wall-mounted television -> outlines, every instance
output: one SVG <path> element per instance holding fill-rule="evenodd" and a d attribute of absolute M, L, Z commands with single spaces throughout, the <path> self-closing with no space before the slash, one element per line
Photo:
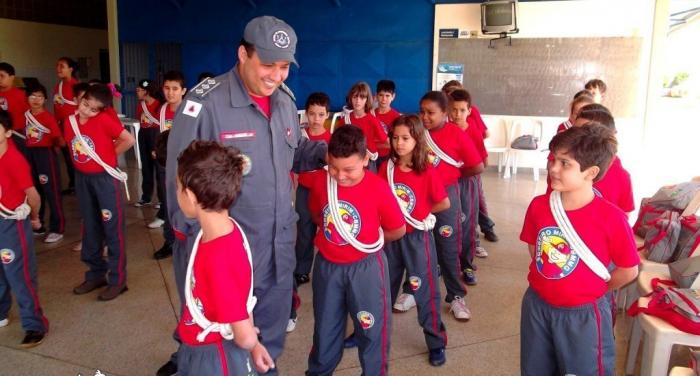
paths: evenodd
<path fill-rule="evenodd" d="M 517 0 L 494 0 L 481 3 L 481 18 L 482 34 L 510 34 L 518 32 L 517 21 Z"/>

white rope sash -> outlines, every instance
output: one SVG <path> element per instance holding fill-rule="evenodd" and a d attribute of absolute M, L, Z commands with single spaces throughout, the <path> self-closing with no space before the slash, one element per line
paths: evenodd
<path fill-rule="evenodd" d="M 432 230 L 435 226 L 436 221 L 436 217 L 431 213 L 428 214 L 424 220 L 420 221 L 412 217 L 403 206 L 400 198 L 396 194 L 395 186 L 394 181 L 394 176 L 395 165 L 392 159 L 388 159 L 387 174 L 390 186 L 392 188 L 392 192 L 397 201 L 407 223 L 409 224 L 418 230 L 423 231 L 427 231 Z"/>
<path fill-rule="evenodd" d="M 557 191 L 552 191 L 549 199 L 550 208 L 558 227 L 562 232 L 570 244 L 572 250 L 578 254 L 581 259 L 594 273 L 607 282 L 611 277 L 609 272 L 603 263 L 597 258 L 580 237 L 569 220 L 563 207 L 561 196 L 561 192 Z"/>
<path fill-rule="evenodd" d="M 27 218 L 31 212 L 31 208 L 28 204 L 25 196 L 25 201 L 12 211 L 0 203 L 0 217 L 4 218 L 4 219 L 21 221 Z"/>
<path fill-rule="evenodd" d="M 73 101 L 74 100 L 69 100 L 63 96 L 63 83 L 62 79 L 59 83 L 57 95 L 58 95 L 60 100 L 65 104 L 76 106 L 78 105 L 77 102 Z"/>
<path fill-rule="evenodd" d="M 160 124 L 159 120 L 154 117 L 150 112 L 145 102 L 146 101 L 141 101 L 141 105 L 143 113 L 150 122 L 152 123 L 160 126 Z"/>
<path fill-rule="evenodd" d="M 440 159 L 444 161 L 448 164 L 457 168 L 461 168 L 463 165 L 463 161 L 457 161 L 452 158 L 448 155 L 441 149 L 437 145 L 432 138 L 428 129 L 425 130 L 426 141 L 429 147 Z"/>
<path fill-rule="evenodd" d="M 381 250 L 384 245 L 384 234 L 381 227 L 378 228 L 379 238 L 374 243 L 368 244 L 363 243 L 356 239 L 343 224 L 343 222 L 339 212 L 339 205 L 337 193 L 337 181 L 327 173 L 327 190 L 329 211 L 337 232 L 346 242 L 359 251 L 370 254 Z"/>
<path fill-rule="evenodd" d="M 185 293 L 186 305 L 193 320 L 199 327 L 203 329 L 196 337 L 199 342 L 203 342 L 208 334 L 213 332 L 218 333 L 226 340 L 231 340 L 235 337 L 230 323 L 221 323 L 209 321 L 197 307 L 192 291 L 192 279 L 194 262 L 196 257 L 203 231 L 200 229 L 195 240 L 188 263 L 186 274 L 185 287 Z M 258 299 L 253 294 L 253 283 L 254 285 L 252 254 L 248 240 L 241 226 L 233 218 L 229 218 L 240 232 L 249 262 L 251 273 L 251 278 L 246 307 L 248 313 L 252 313 Z"/>
<path fill-rule="evenodd" d="M 122 171 L 117 167 L 113 167 L 104 162 L 96 152 L 87 143 L 80 132 L 75 115 L 69 115 L 69 121 L 73 130 L 86 154 L 105 170 L 109 175 L 120 181 L 124 184 L 127 200 L 128 202 L 130 198 L 127 182 L 128 178 L 127 173 Z"/>

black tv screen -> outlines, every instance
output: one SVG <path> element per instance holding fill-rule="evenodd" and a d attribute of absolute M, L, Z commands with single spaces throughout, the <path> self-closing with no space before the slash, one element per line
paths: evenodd
<path fill-rule="evenodd" d="M 493 4 L 487 4 L 485 11 L 485 24 L 488 26 L 507 26 L 513 23 L 513 3 L 495 3 Z"/>

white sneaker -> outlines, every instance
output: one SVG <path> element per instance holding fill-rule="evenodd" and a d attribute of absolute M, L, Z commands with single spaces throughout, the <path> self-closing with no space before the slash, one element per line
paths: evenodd
<path fill-rule="evenodd" d="M 291 317 L 288 321 L 287 327 L 286 328 L 286 332 L 289 333 L 295 330 L 297 321 L 297 319 L 291 319 Z"/>
<path fill-rule="evenodd" d="M 478 246 L 475 250 L 475 256 L 481 258 L 486 258 L 488 257 L 488 253 L 484 247 Z"/>
<path fill-rule="evenodd" d="M 163 220 L 159 218 L 156 218 L 146 226 L 151 229 L 156 229 L 162 227 L 165 222 Z"/>
<path fill-rule="evenodd" d="M 45 243 L 54 243 L 59 241 L 63 239 L 64 235 L 62 234 L 52 232 L 48 234 L 44 240 Z"/>
<path fill-rule="evenodd" d="M 393 309 L 397 312 L 406 312 L 417 305 L 414 297 L 412 294 L 401 293 L 397 299 L 397 300 L 393 306 Z"/>
<path fill-rule="evenodd" d="M 466 307 L 466 303 L 462 297 L 455 297 L 450 304 L 450 310 L 453 314 L 455 318 L 460 321 L 466 321 L 471 318 L 471 314 L 470 310 Z"/>
<path fill-rule="evenodd" d="M 4 327 L 8 325 L 9 324 L 9 320 L 10 319 L 6 318 L 2 320 L 0 320 L 0 327 Z"/>
<path fill-rule="evenodd" d="M 72 249 L 72 250 L 77 252 L 82 250 L 82 240 L 76 244 Z"/>
<path fill-rule="evenodd" d="M 160 209 L 161 205 L 161 203 L 156 203 L 155 205 L 154 203 L 154 208 L 156 209 Z"/>

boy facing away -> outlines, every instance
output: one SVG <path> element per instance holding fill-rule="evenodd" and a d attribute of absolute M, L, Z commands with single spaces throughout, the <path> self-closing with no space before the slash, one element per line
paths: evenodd
<path fill-rule="evenodd" d="M 637 276 L 639 260 L 633 235 L 624 213 L 614 205 L 594 194 L 593 183 L 603 176 L 616 152 L 617 142 L 613 132 L 602 124 L 592 123 L 585 127 L 572 128 L 555 136 L 549 146 L 554 155 L 548 166 L 553 192 L 534 198 L 527 210 L 520 239 L 527 243 L 532 259 L 528 274 L 529 287 L 523 298 L 521 314 L 521 375 L 534 375 L 574 374 L 579 375 L 613 375 L 615 366 L 615 345 L 608 293 L 632 281 Z M 616 267 L 608 272 L 611 262 Z"/>
<path fill-rule="evenodd" d="M 197 219 L 201 227 L 189 259 L 185 287 L 185 307 L 177 329 L 182 342 L 178 352 L 178 375 L 252 375 L 254 367 L 263 373 L 274 367 L 272 359 L 264 346 L 258 341 L 257 330 L 253 324 L 252 312 L 255 302 L 252 292 L 252 259 L 247 239 L 237 222 L 229 216 L 228 209 L 239 194 L 242 182 L 244 160 L 238 151 L 211 141 L 194 141 L 178 156 L 177 181 L 177 202 L 185 216 Z"/>

